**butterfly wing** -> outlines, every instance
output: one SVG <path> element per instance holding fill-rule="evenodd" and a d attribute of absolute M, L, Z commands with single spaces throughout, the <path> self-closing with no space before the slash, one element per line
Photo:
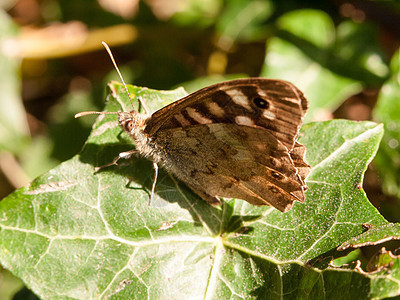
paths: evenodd
<path fill-rule="evenodd" d="M 305 147 L 295 141 L 307 107 L 307 101 L 299 90 L 289 82 L 258 78 L 253 78 L 224 82 L 198 91 L 154 113 L 147 122 L 144 130 L 158 150 L 158 156 L 167 169 L 190 187 L 211 205 L 220 203 L 218 196 L 242 199 L 256 205 L 271 205 L 283 211 L 289 210 L 295 200 L 304 201 L 305 179 L 311 169 L 303 160 Z"/>
<path fill-rule="evenodd" d="M 250 78 L 230 81 L 221 83 L 204 88 L 185 97 L 155 112 L 147 122 L 145 132 L 151 136 L 155 135 L 157 131 L 173 128 L 186 127 L 199 124 L 208 124 L 215 123 L 236 124 L 263 128 L 267 130 L 289 149 L 293 149 L 305 113 L 308 107 L 308 102 L 301 92 L 292 84 L 285 81 L 260 78 Z"/>
<path fill-rule="evenodd" d="M 271 205 L 282 211 L 289 210 L 295 200 L 304 202 L 303 183 L 286 147 L 281 144 L 273 135 L 263 129 L 233 124 L 220 124 L 195 125 L 185 128 L 174 128 L 160 131 L 157 138 L 157 142 L 165 147 L 165 167 L 209 203 L 216 204 L 220 203 L 218 196 L 230 198 L 236 198 L 245 200 L 254 205 Z"/>

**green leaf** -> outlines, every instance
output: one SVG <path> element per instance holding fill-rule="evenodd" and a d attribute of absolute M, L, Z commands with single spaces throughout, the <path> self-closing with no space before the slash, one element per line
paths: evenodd
<path fill-rule="evenodd" d="M 329 15 L 319 10 L 305 9 L 287 13 L 280 17 L 277 21 L 278 28 L 291 33 L 297 37 L 323 49 L 329 47 L 334 39 L 334 25 Z"/>
<path fill-rule="evenodd" d="M 373 227 L 366 232 L 351 239 L 342 244 L 339 248 L 339 250 L 344 250 L 350 247 L 353 248 L 358 248 L 369 245 L 374 245 L 392 240 L 400 240 L 400 223 L 390 223 L 379 226 Z"/>
<path fill-rule="evenodd" d="M 224 11 L 220 16 L 216 25 L 216 30 L 221 37 L 218 43 L 223 49 L 229 49 L 235 41 L 241 40 L 248 41 L 252 40 L 265 30 L 262 25 L 269 18 L 273 11 L 271 2 L 263 0 L 238 0 L 234 1 L 228 1 Z"/>
<path fill-rule="evenodd" d="M 332 50 L 336 57 L 329 66 L 338 73 L 348 77 L 360 80 L 366 85 L 374 87 L 380 87 L 385 79 L 389 76 L 390 72 L 384 53 L 379 41 L 380 35 L 376 26 L 367 22 L 359 23 L 351 21 L 344 21 L 338 25 L 336 30 L 337 34 L 335 44 Z"/>
<path fill-rule="evenodd" d="M 279 30 L 279 35 L 268 40 L 267 46 L 268 50 L 261 76 L 271 78 L 285 79 L 294 83 L 304 92 L 310 103 L 310 110 L 306 116 L 307 120 L 318 119 L 321 112 L 331 112 L 350 96 L 361 91 L 361 80 L 366 81 L 375 85 L 384 80 L 388 73 L 376 43 L 371 43 L 372 30 L 349 22 L 339 25 L 336 32 L 333 22 L 328 15 L 320 11 L 307 9 L 294 11 L 283 15 L 277 22 Z M 363 32 L 364 39 L 354 38 L 359 32 Z M 350 44 L 348 40 L 354 41 Z"/>
<path fill-rule="evenodd" d="M 215 22 L 218 15 L 223 5 L 223 1 L 219 0 L 191 0 L 180 3 L 179 8 L 174 10 L 176 10 L 172 17 L 172 20 L 181 26 L 186 26 L 190 25 L 200 27 L 205 27 L 209 26 Z M 168 15 L 168 10 L 165 14 Z"/>
<path fill-rule="evenodd" d="M 370 258 L 366 267 L 369 272 L 368 274 L 362 270 L 359 271 L 371 279 L 371 286 L 370 297 L 380 299 L 390 297 L 398 296 L 399 283 L 400 277 L 400 257 L 395 255 L 391 251 L 387 251 L 385 247 L 383 247 Z M 400 239 L 400 223 L 390 223 L 378 226 L 374 226 L 364 233 L 354 237 L 342 244 L 338 249 L 340 250 L 344 250 L 348 248 L 360 248 L 366 246 L 376 245 Z"/>
<path fill-rule="evenodd" d="M 240 200 L 229 200 L 220 207 L 212 207 L 175 179 L 162 170 L 159 175 L 153 205 L 148 205 L 153 176 L 152 163 L 142 158 L 134 158 L 95 173 L 93 168 L 109 162 L 119 153 L 133 148 L 132 142 L 117 125 L 115 115 L 102 115 L 97 120 L 82 152 L 32 182 L 30 186 L 18 190 L 0 202 L 0 262 L 42 298 L 173 298 L 177 299 L 194 298 L 321 298 L 333 299 L 343 296 L 343 292 L 355 299 L 365 299 L 375 286 L 370 277 L 355 270 L 332 268 L 319 269 L 316 261 L 328 261 L 343 254 L 335 249 L 349 239 L 363 232 L 363 222 L 377 226 L 388 224 L 369 202 L 360 186 L 367 166 L 375 154 L 383 132 L 382 126 L 371 122 L 334 121 L 304 125 L 301 141 L 308 147 L 307 160 L 314 168 L 309 177 L 306 204 L 296 203 L 291 211 L 284 214 L 271 207 L 256 207 Z M 153 110 L 185 95 L 183 89 L 172 91 L 158 91 L 130 86 L 129 91 L 134 97 L 141 96 Z M 111 92 L 106 111 L 128 110 L 131 106 L 120 84 L 110 84 Z M 305 266 L 314 261 L 314 267 Z"/>
<path fill-rule="evenodd" d="M 400 88 L 399 80 L 400 70 L 399 62 L 400 58 L 400 51 L 397 51 L 392 59 L 391 66 L 391 71 L 392 75 L 388 81 L 384 84 L 378 97 L 378 101 L 373 112 L 374 117 L 377 121 L 385 123 L 385 134 L 377 156 L 374 161 L 383 180 L 383 188 L 386 193 L 400 198 L 400 112 L 400 104 L 399 100 Z M 394 208 L 397 209 L 398 205 Z"/>

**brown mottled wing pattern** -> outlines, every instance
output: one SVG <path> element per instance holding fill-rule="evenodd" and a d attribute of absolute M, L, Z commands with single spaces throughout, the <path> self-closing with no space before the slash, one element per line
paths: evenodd
<path fill-rule="evenodd" d="M 147 124 L 145 132 L 152 136 L 158 131 L 172 128 L 185 127 L 199 124 L 199 120 L 190 115 L 190 109 L 193 109 L 211 123 L 228 123 L 237 124 L 235 117 L 240 116 L 251 118 L 254 122 L 256 126 L 264 128 L 268 130 L 285 145 L 288 149 L 292 149 L 295 141 L 305 113 L 308 107 L 308 103 L 302 92 L 292 84 L 286 81 L 261 78 L 251 78 L 230 81 L 221 83 L 204 88 L 189 95 L 159 110 L 153 114 Z M 266 109 L 260 109 L 252 100 L 258 98 L 264 99 L 270 106 Z"/>
<path fill-rule="evenodd" d="M 311 169 L 303 160 L 305 148 L 295 141 L 307 107 L 307 101 L 299 90 L 288 82 L 258 78 L 231 81 L 219 84 L 198 91 L 154 113 L 146 124 L 145 131 L 156 146 L 166 168 L 184 182 L 211 205 L 220 203 L 219 196 L 224 197 L 243 199 L 255 205 L 271 205 L 282 211 L 289 210 L 295 200 L 304 201 L 305 178 Z"/>
<path fill-rule="evenodd" d="M 174 128 L 160 131 L 157 137 L 158 142 L 167 148 L 167 168 L 209 203 L 219 203 L 215 196 L 243 199 L 254 205 L 271 205 L 282 211 L 287 211 L 295 200 L 305 200 L 296 196 L 298 192 L 302 193 L 302 185 L 298 178 L 296 169 L 286 148 L 273 136 L 268 132 L 262 129 L 232 124 L 209 124 L 205 125 L 196 125 L 185 128 Z"/>

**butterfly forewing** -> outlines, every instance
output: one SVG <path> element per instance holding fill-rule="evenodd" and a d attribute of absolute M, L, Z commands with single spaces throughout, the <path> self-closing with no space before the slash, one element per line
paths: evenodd
<path fill-rule="evenodd" d="M 269 131 L 289 149 L 293 147 L 307 107 L 307 102 L 302 93 L 293 85 L 286 81 L 257 78 L 250 78 L 231 81 L 218 84 L 202 89 L 169 105 L 154 113 L 148 122 L 145 131 L 151 136 L 155 135 L 157 131 L 166 129 L 184 127 L 200 124 L 220 123 L 244 125 L 254 127 L 261 127 Z"/>

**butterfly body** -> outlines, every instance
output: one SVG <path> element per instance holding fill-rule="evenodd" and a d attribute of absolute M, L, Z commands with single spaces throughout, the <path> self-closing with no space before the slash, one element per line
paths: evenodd
<path fill-rule="evenodd" d="M 133 111 L 119 113 L 119 123 L 135 142 L 137 152 L 164 167 L 187 185 L 204 200 L 213 205 L 221 204 L 220 197 L 236 198 L 245 200 L 255 205 L 271 205 L 282 211 L 290 209 L 295 199 L 303 203 L 306 186 L 304 181 L 311 169 L 303 160 L 305 148 L 296 141 L 307 106 L 307 101 L 299 90 L 292 84 L 284 81 L 259 78 L 251 78 L 224 82 L 205 88 L 187 96 L 157 111 L 150 116 Z"/>

